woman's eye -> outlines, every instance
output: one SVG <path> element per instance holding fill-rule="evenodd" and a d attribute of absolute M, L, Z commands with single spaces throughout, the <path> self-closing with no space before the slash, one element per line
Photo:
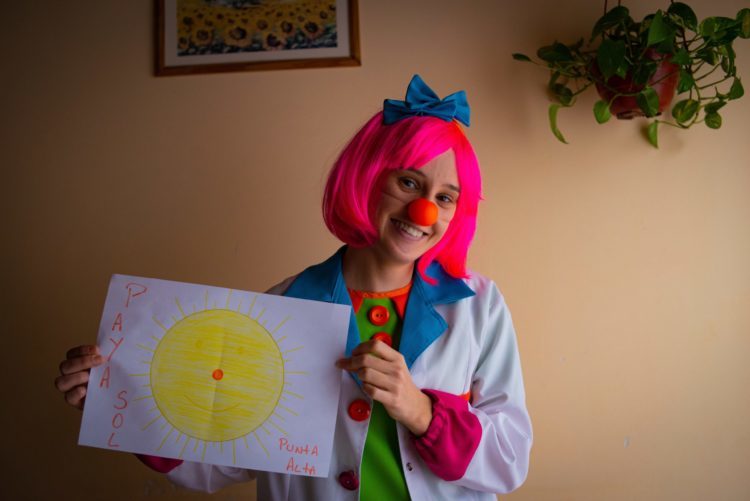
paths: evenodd
<path fill-rule="evenodd" d="M 452 196 L 445 194 L 441 194 L 436 197 L 438 201 L 444 204 L 449 204 L 454 203 L 454 200 Z"/>
<path fill-rule="evenodd" d="M 419 188 L 417 183 L 414 179 L 407 177 L 402 177 L 400 178 L 399 179 L 399 184 L 403 187 L 412 190 Z"/>

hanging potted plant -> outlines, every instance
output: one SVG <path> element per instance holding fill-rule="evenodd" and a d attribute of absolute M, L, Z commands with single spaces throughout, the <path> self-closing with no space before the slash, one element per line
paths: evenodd
<path fill-rule="evenodd" d="M 594 105 L 594 117 L 598 123 L 607 122 L 613 114 L 621 120 L 643 115 L 651 119 L 647 129 L 647 137 L 653 146 L 658 147 L 658 129 L 661 124 L 683 129 L 701 123 L 716 130 L 723 123 L 719 110 L 730 101 L 741 97 L 745 93 L 737 72 L 733 42 L 738 38 L 750 38 L 750 8 L 740 9 L 735 18 L 709 17 L 699 22 L 693 10 L 686 3 L 672 2 L 666 11 L 658 10 L 637 23 L 626 7 L 619 5 L 609 10 L 605 1 L 604 15 L 595 23 L 587 43 L 583 38 L 572 44 L 554 42 L 537 50 L 538 62 L 521 53 L 512 54 L 514 59 L 538 64 L 550 70 L 548 88 L 556 102 L 549 106 L 549 121 L 552 132 L 560 141 L 567 143 L 557 124 L 557 115 L 560 108 L 572 106 L 580 94 L 593 86 L 601 96 Z M 671 109 L 671 117 L 665 117 L 676 93 L 678 97 Z"/>

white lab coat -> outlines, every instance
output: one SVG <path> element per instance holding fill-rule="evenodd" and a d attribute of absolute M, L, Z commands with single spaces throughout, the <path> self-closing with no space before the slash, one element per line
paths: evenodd
<path fill-rule="evenodd" d="M 521 485 L 526 478 L 532 441 L 532 428 L 525 404 L 525 395 L 516 338 L 510 314 L 502 296 L 493 282 L 477 274 L 465 280 L 451 279 L 436 263 L 428 269 L 428 275 L 440 277 L 438 287 L 430 286 L 416 274 L 408 302 L 401 347 L 416 387 L 461 395 L 471 392 L 469 409 L 479 420 L 482 430 L 481 440 L 463 476 L 456 481 L 446 481 L 438 477 L 424 464 L 416 450 L 409 431 L 397 423 L 401 462 L 410 495 L 413 500 L 495 500 L 494 493 L 507 493 Z M 356 422 L 347 413 L 349 403 L 356 399 L 369 399 L 352 376 L 342 370 L 342 381 L 332 459 L 328 478 L 321 478 L 254 471 L 238 468 L 185 462 L 167 474 L 172 481 L 187 488 L 213 492 L 229 484 L 257 479 L 258 500 L 288 500 L 357 501 L 359 490 L 348 490 L 339 483 L 339 473 L 346 471 L 359 472 L 369 421 Z M 271 293 L 350 304 L 341 273 L 342 250 L 325 262 L 312 267 L 272 288 Z M 347 352 L 359 343 L 356 322 L 351 318 Z M 409 335 L 422 340 L 415 345 L 407 342 Z"/>

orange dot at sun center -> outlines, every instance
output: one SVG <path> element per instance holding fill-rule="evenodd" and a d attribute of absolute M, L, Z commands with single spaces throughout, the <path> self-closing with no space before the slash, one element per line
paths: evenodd
<path fill-rule="evenodd" d="M 212 376 L 217 381 L 222 379 L 224 374 L 223 375 L 223 371 L 221 369 L 217 369 L 213 371 Z"/>

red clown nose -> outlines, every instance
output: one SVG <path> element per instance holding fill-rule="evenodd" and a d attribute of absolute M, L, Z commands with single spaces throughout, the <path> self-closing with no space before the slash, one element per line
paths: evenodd
<path fill-rule="evenodd" d="M 410 219 L 416 224 L 422 226 L 432 226 L 437 221 L 438 209 L 434 203 L 424 198 L 420 198 L 411 202 L 408 206 L 408 214 Z"/>

